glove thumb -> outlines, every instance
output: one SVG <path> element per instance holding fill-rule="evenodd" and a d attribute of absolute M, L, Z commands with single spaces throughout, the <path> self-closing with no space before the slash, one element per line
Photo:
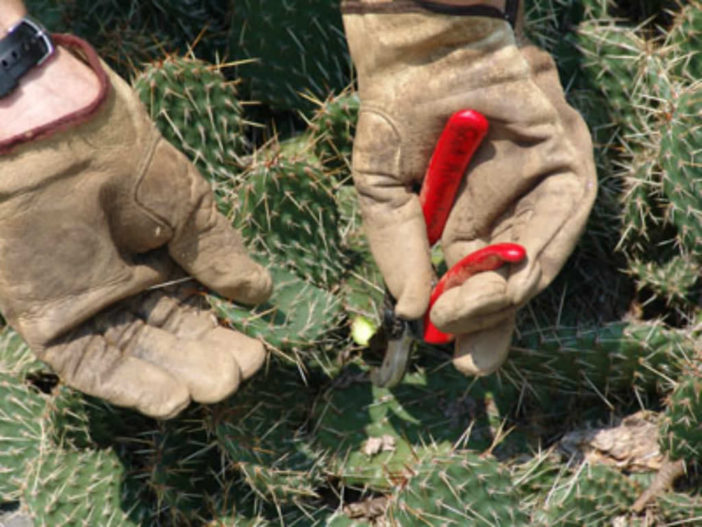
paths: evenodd
<path fill-rule="evenodd" d="M 210 186 L 187 159 L 163 139 L 156 149 L 152 169 L 140 186 L 137 198 L 146 208 L 163 217 L 173 230 L 168 246 L 169 254 L 185 271 L 207 287 L 232 300 L 247 304 L 257 304 L 266 300 L 272 292 L 272 279 L 267 271 L 248 256 L 240 234 L 231 227 L 226 220 L 216 209 Z"/>

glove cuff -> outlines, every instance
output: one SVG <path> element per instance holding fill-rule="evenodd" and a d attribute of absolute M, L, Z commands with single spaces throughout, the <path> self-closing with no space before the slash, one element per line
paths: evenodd
<path fill-rule="evenodd" d="M 89 120 L 97 113 L 109 94 L 110 84 L 106 73 L 95 50 L 85 41 L 72 35 L 54 34 L 52 38 L 56 46 L 60 46 L 66 49 L 89 66 L 98 79 L 100 87 L 98 95 L 90 104 L 75 112 L 65 115 L 58 119 L 8 139 L 0 142 L 0 155 L 7 154 L 22 144 L 48 137 L 60 131 L 73 127 Z"/>
<path fill-rule="evenodd" d="M 343 14 L 390 13 L 435 13 L 459 16 L 478 16 L 505 19 L 514 27 L 516 23 L 520 6 L 519 0 L 504 0 L 504 10 L 499 7 L 503 2 L 491 2 L 490 0 L 470 2 L 458 2 L 447 0 L 442 1 L 430 0 L 343 0 L 341 8 Z"/>

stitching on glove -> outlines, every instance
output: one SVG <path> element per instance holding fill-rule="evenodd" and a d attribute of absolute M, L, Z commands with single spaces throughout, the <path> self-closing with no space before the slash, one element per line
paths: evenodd
<path fill-rule="evenodd" d="M 503 19 L 508 19 L 513 26 L 513 19 L 508 17 L 509 11 L 505 13 L 493 6 L 477 4 L 473 5 L 452 5 L 439 3 L 426 0 L 393 0 L 381 2 L 365 2 L 361 0 L 343 0 L 341 8 L 343 14 L 390 13 L 425 13 L 430 12 L 458 16 L 476 16 Z M 507 5 L 518 3 L 513 0 L 507 0 Z"/>
<path fill-rule="evenodd" d="M 144 213 L 156 223 L 171 231 L 175 231 L 175 225 L 171 225 L 171 222 L 147 204 L 140 197 L 140 191 L 143 183 L 149 174 L 149 170 L 153 163 L 157 148 L 162 142 L 169 145 L 161 135 L 156 131 L 155 127 L 152 127 L 152 137 L 150 143 L 143 156 L 137 173 L 138 175 L 132 193 L 134 201 Z"/>
<path fill-rule="evenodd" d="M 94 49 L 85 41 L 77 37 L 70 35 L 54 34 L 52 37 L 56 45 L 60 45 L 85 62 L 94 72 L 99 80 L 100 90 L 95 100 L 90 104 L 82 109 L 62 117 L 56 120 L 19 135 L 10 138 L 0 143 L 0 155 L 7 154 L 20 145 L 32 141 L 46 138 L 58 132 L 74 127 L 91 119 L 100 109 L 107 97 L 111 87 L 106 73 L 102 67 L 98 56 Z"/>

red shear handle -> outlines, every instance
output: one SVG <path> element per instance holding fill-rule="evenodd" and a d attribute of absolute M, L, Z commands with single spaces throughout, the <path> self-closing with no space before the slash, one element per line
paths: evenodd
<path fill-rule="evenodd" d="M 527 254 L 523 246 L 510 243 L 502 243 L 485 247 L 466 256 L 451 268 L 440 280 L 432 292 L 428 309 L 424 318 L 424 340 L 431 344 L 444 344 L 453 340 L 454 335 L 443 333 L 431 323 L 429 314 L 434 304 L 444 291 L 460 285 L 472 276 L 480 272 L 496 270 L 505 263 L 517 263 L 523 260 Z"/>
<path fill-rule="evenodd" d="M 430 246 L 434 245 L 440 238 L 454 201 L 455 196 L 471 158 L 487 133 L 488 123 L 484 116 L 473 110 L 465 110 L 454 113 L 447 123 L 438 141 L 429 164 L 419 197 L 423 209 Z"/>

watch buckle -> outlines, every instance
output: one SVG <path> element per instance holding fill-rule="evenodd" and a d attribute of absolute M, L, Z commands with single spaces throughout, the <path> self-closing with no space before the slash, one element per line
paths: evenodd
<path fill-rule="evenodd" d="M 35 64 L 38 66 L 42 64 L 51 57 L 55 50 L 55 47 L 46 29 L 42 25 L 28 17 L 24 17 L 8 31 L 11 33 L 23 24 L 28 26 L 35 32 L 35 36 L 44 42 L 46 51 L 40 60 Z"/>

